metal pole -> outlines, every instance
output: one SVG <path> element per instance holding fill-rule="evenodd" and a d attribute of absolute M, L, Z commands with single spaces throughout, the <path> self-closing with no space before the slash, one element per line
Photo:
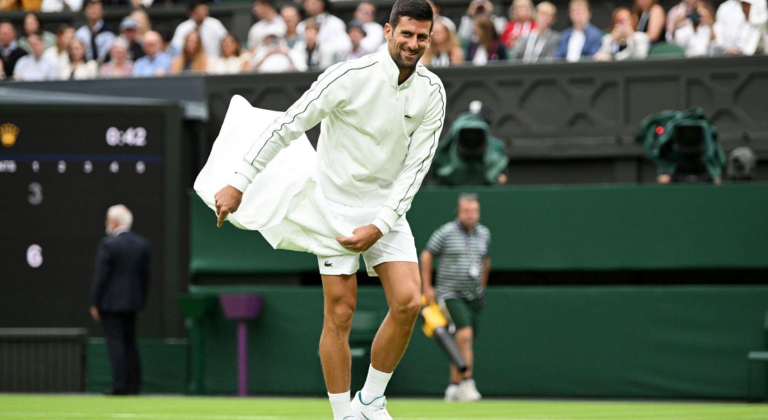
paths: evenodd
<path fill-rule="evenodd" d="M 244 397 L 248 395 L 247 384 L 247 375 L 248 371 L 247 364 L 247 321 L 239 321 L 238 326 L 238 395 Z"/>

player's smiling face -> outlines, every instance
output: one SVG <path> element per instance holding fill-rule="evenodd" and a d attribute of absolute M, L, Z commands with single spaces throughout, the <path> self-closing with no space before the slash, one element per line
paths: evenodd
<path fill-rule="evenodd" d="M 431 37 L 432 22 L 427 20 L 426 21 L 418 20 L 403 16 L 395 28 L 393 28 L 388 24 L 385 25 L 385 36 L 388 42 L 388 49 L 390 54 L 400 69 L 413 69 L 428 48 Z"/>

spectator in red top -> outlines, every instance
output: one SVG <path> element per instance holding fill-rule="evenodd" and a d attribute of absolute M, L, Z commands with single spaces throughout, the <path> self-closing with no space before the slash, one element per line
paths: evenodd
<path fill-rule="evenodd" d="M 536 24 L 534 20 L 534 6 L 532 0 L 514 0 L 509 9 L 510 20 L 507 24 L 502 34 L 501 39 L 506 47 L 513 47 L 518 38 L 528 36 L 532 30 L 536 29 Z"/>

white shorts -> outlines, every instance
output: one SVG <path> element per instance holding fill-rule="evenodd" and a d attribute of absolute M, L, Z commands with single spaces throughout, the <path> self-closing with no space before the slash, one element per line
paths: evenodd
<path fill-rule="evenodd" d="M 373 267 L 383 263 L 398 261 L 418 263 L 418 259 L 413 235 L 404 215 L 395 224 L 388 234 L 379 239 L 372 247 L 362 253 L 369 276 L 378 276 Z M 370 208 L 352 207 L 330 201 L 326 199 L 327 209 L 332 216 L 347 227 L 351 231 L 357 228 L 371 224 L 382 207 Z M 347 275 L 355 273 L 359 270 L 359 254 L 354 255 L 348 255 L 324 257 L 318 256 L 319 269 L 321 274 L 328 275 Z"/>

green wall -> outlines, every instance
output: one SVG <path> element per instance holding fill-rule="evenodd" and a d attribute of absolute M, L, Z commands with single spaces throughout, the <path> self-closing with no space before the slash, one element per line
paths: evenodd
<path fill-rule="evenodd" d="M 768 183 L 749 183 L 717 186 L 676 185 L 672 186 L 614 186 L 474 188 L 468 189 L 479 193 L 482 206 L 482 221 L 493 231 L 493 269 L 502 271 L 569 270 L 644 270 L 708 268 L 767 268 L 768 261 Z M 258 233 L 240 231 L 229 225 L 217 230 L 214 213 L 191 193 L 191 271 L 194 275 L 209 274 L 243 274 L 316 271 L 316 259 L 311 255 L 285 251 L 274 251 Z M 456 197 L 462 189 L 422 188 L 407 216 L 420 250 L 436 228 L 453 218 Z"/>
<path fill-rule="evenodd" d="M 477 361 L 475 377 L 481 392 L 489 396 L 537 396 L 685 398 L 747 398 L 747 351 L 765 348 L 763 321 L 768 305 L 768 286 L 668 287 L 575 287 L 571 288 L 501 287 L 489 289 L 476 345 Z M 263 293 L 266 299 L 263 315 L 250 326 L 250 389 L 253 394 L 323 394 L 324 388 L 317 347 L 322 325 L 322 293 L 321 288 L 193 286 L 192 293 L 249 292 Z M 389 393 L 393 395 L 439 395 L 447 384 L 447 362 L 436 345 L 417 329 L 409 349 L 390 384 Z M 206 350 L 206 386 L 209 393 L 234 393 L 236 384 L 234 325 L 219 314 L 205 326 Z M 358 312 L 380 313 L 387 309 L 383 294 L 379 287 L 364 287 L 359 290 Z M 354 361 L 353 392 L 362 386 L 368 361 L 364 356 Z M 766 392 L 761 378 L 761 392 Z"/>
<path fill-rule="evenodd" d="M 148 339 L 140 341 L 139 348 L 142 371 L 142 393 L 159 394 L 163 393 L 180 394 L 185 393 L 187 377 L 188 346 L 186 340 L 170 339 Z M 112 376 L 105 341 L 100 339 L 90 339 L 88 346 L 86 358 L 87 362 L 86 388 L 88 392 L 101 393 L 111 388 L 112 382 Z"/>
<path fill-rule="evenodd" d="M 768 306 L 768 286 L 735 286 L 490 287 L 477 345 L 478 364 L 475 375 L 480 391 L 489 396 L 539 396 L 683 398 L 747 398 L 747 351 L 766 348 L 762 323 Z M 751 183 L 716 186 L 675 185 L 473 188 L 481 197 L 483 223 L 493 231 L 493 265 L 497 271 L 568 271 L 679 270 L 682 276 L 689 269 L 768 269 L 768 183 Z M 191 286 L 191 293 L 258 292 L 267 295 L 263 316 L 250 327 L 251 389 L 254 394 L 323 394 L 324 388 L 317 349 L 322 322 L 322 292 L 319 287 L 239 286 Z M 308 254 L 272 250 L 258 233 L 237 230 L 229 225 L 217 230 L 214 214 L 191 193 L 191 270 L 193 275 L 294 273 L 316 271 L 316 259 Z M 390 385 L 392 395 L 440 395 L 447 384 L 447 363 L 436 345 L 417 330 L 408 351 Z M 234 393 L 236 383 L 234 325 L 219 314 L 206 324 L 206 386 L 208 393 Z M 407 216 L 420 249 L 437 227 L 453 218 L 456 197 L 462 190 L 422 188 Z M 387 310 L 382 290 L 376 286 L 359 289 L 358 313 L 381 315 Z M 353 390 L 362 386 L 368 361 L 365 356 L 356 359 L 353 368 Z M 765 392 L 765 375 L 759 378 L 759 391 Z"/>

